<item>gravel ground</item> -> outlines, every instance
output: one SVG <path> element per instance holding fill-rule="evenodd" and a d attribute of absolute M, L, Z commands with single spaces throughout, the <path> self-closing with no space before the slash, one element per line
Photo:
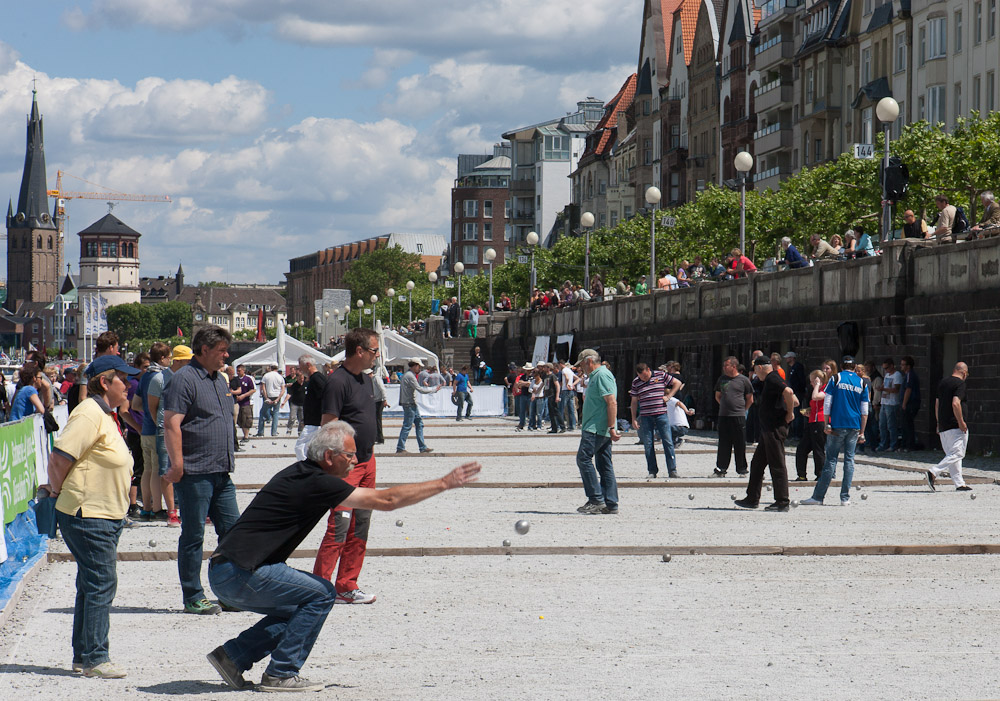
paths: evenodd
<path fill-rule="evenodd" d="M 373 607 L 336 607 L 302 673 L 328 684 L 327 695 L 342 699 L 651 698 L 716 699 L 955 699 L 997 696 L 1000 641 L 995 555 L 954 555 L 819 557 L 677 555 L 667 564 L 656 556 L 473 555 L 444 557 L 370 557 L 361 584 L 380 596 Z M 745 480 L 709 480 L 715 456 L 697 452 L 715 447 L 709 437 L 692 437 L 678 459 L 686 483 L 645 482 L 645 464 L 631 435 L 616 446 L 615 464 L 623 487 L 619 516 L 581 517 L 574 510 L 584 499 L 581 488 L 479 488 L 452 492 L 393 514 L 375 514 L 369 543 L 372 548 L 498 547 L 505 538 L 518 546 L 899 545 L 989 543 L 998 531 L 1000 486 L 976 486 L 977 499 L 946 489 L 932 495 L 913 473 L 859 464 L 855 479 L 895 482 L 854 491 L 854 506 L 801 507 L 785 515 L 735 510 L 729 495 L 742 495 Z M 49 563 L 32 580 L 0 637 L 0 699 L 140 699 L 164 697 L 210 699 L 235 695 L 223 685 L 203 655 L 259 618 L 249 612 L 202 618 L 181 614 L 175 562 L 120 562 L 119 586 L 112 617 L 112 656 L 131 676 L 118 682 L 81 679 L 68 672 L 75 572 L 73 563 Z M 573 456 L 578 438 L 513 434 L 503 421 L 474 421 L 475 437 L 488 444 L 482 481 L 517 483 L 579 481 Z M 237 484 L 261 483 L 290 462 L 292 439 L 258 439 L 237 464 Z M 385 457 L 378 466 L 381 483 L 440 477 L 462 457 Z M 168 552 L 176 548 L 177 529 L 148 525 L 124 531 L 120 551 Z M 454 421 L 428 421 L 428 441 L 444 452 L 475 452 L 476 441 L 457 437 Z M 317 548 L 324 529 L 322 522 L 300 547 Z M 531 521 L 530 533 L 517 536 L 512 525 L 520 517 Z M 241 509 L 252 499 L 252 490 L 238 491 Z M 793 488 L 793 498 L 805 498 L 812 487 Z M 921 467 L 920 457 L 909 453 L 906 464 Z M 310 570 L 311 560 L 293 560 L 292 565 Z M 896 455 L 877 462 L 900 464 Z M 394 438 L 379 451 L 394 451 Z M 206 549 L 216 544 L 209 528 Z M 66 552 L 56 540 L 50 550 Z"/>

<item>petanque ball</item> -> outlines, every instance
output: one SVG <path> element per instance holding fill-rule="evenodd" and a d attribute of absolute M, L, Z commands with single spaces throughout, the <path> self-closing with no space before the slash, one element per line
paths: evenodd
<path fill-rule="evenodd" d="M 975 500 L 976 499 L 976 495 L 977 494 L 973 493 L 969 495 L 971 500 Z"/>
<path fill-rule="evenodd" d="M 736 501 L 737 499 L 737 495 L 733 494 L 732 493 L 731 497 L 730 497 L 732 501 Z"/>
<path fill-rule="evenodd" d="M 861 499 L 863 500 L 867 500 L 868 498 L 868 497 L 867 493 L 862 493 L 861 495 Z"/>
<path fill-rule="evenodd" d="M 504 548 L 505 547 L 511 547 L 511 541 L 509 540 L 504 540 L 502 544 Z"/>
<path fill-rule="evenodd" d="M 772 487 L 769 485 L 767 485 L 766 489 L 768 492 L 772 491 Z"/>
<path fill-rule="evenodd" d="M 663 554 L 662 557 L 662 561 L 665 562 L 670 562 L 672 556 L 669 554 Z"/>
<path fill-rule="evenodd" d="M 148 546 L 152 548 L 155 548 L 157 545 L 157 541 L 153 540 L 149 540 L 148 542 Z"/>
<path fill-rule="evenodd" d="M 401 520 L 397 520 L 395 525 L 398 527 L 402 527 L 403 525 L 403 521 Z"/>
<path fill-rule="evenodd" d="M 798 507 L 799 503 L 799 501 L 797 500 L 793 500 L 790 502 L 790 506 L 793 508 L 794 508 Z"/>
<path fill-rule="evenodd" d="M 695 496 L 694 494 L 689 494 L 688 496 L 689 500 L 694 500 Z"/>
<path fill-rule="evenodd" d="M 517 533 L 523 535 L 527 533 L 530 529 L 530 523 L 526 520 L 520 520 L 515 523 L 515 529 Z"/>

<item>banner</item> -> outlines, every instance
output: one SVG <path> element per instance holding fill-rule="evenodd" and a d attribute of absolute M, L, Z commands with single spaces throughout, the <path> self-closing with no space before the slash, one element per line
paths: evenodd
<path fill-rule="evenodd" d="M 547 362 L 549 353 L 550 336 L 547 335 L 543 336 L 536 336 L 534 350 L 532 357 L 532 363 L 537 366 L 538 364 Z"/>
<path fill-rule="evenodd" d="M 0 426 L 0 498 L 5 525 L 28 508 L 28 501 L 34 497 L 36 483 L 36 471 L 35 422 L 31 420 L 24 420 L 19 422 Z"/>
<path fill-rule="evenodd" d="M 97 297 L 98 307 L 98 319 L 96 332 L 98 335 L 108 331 L 108 327 L 106 314 L 107 306 L 108 306 L 107 301 L 99 292 Z"/>

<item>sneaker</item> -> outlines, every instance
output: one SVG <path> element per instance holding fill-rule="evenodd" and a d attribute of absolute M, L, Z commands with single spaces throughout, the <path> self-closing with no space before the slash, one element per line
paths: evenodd
<path fill-rule="evenodd" d="M 780 503 L 776 502 L 764 508 L 764 511 L 769 512 L 788 512 L 790 509 L 790 505 L 787 503 Z"/>
<path fill-rule="evenodd" d="M 674 471 L 668 473 L 669 478 L 679 478 L 679 474 L 676 470 Z"/>
<path fill-rule="evenodd" d="M 232 688 L 241 689 L 247 686 L 250 683 L 243 677 L 242 673 L 225 651 L 223 646 L 219 646 L 206 656 L 208 661 L 216 670 L 227 684 Z"/>
<path fill-rule="evenodd" d="M 153 513 L 152 521 L 157 522 L 163 522 L 165 523 L 169 521 L 168 511 L 164 510 L 160 510 Z"/>
<path fill-rule="evenodd" d="M 376 602 L 376 595 L 372 594 L 367 594 L 358 588 L 354 590 L 338 593 L 335 600 L 335 604 L 370 604 Z"/>
<path fill-rule="evenodd" d="M 593 515 L 600 514 L 607 506 L 603 503 L 593 503 L 589 502 L 582 507 L 578 508 L 578 512 L 584 515 Z"/>
<path fill-rule="evenodd" d="M 409 452 L 404 449 L 398 449 L 394 452 L 397 454 L 406 454 Z"/>
<path fill-rule="evenodd" d="M 797 476 L 794 481 L 797 482 L 801 482 L 808 481 L 808 478 L 803 476 Z"/>
<path fill-rule="evenodd" d="M 601 511 L 602 514 L 612 515 L 616 515 L 620 512 L 618 506 L 605 506 Z"/>
<path fill-rule="evenodd" d="M 418 452 L 423 453 L 429 453 L 433 452 L 433 448 L 431 448 L 427 447 L 427 448 L 422 449 Z"/>
<path fill-rule="evenodd" d="M 748 509 L 757 509 L 759 505 L 757 502 L 753 502 L 748 499 L 740 499 L 733 502 L 737 507 Z"/>
<path fill-rule="evenodd" d="M 928 470 L 925 474 L 927 483 L 931 491 L 936 491 L 935 482 L 935 476 L 932 471 Z"/>
<path fill-rule="evenodd" d="M 84 670 L 84 666 L 82 662 L 75 662 L 75 660 L 72 664 L 72 671 L 75 673 L 82 673 Z"/>
<path fill-rule="evenodd" d="M 141 512 L 141 508 L 136 504 L 133 504 L 129 506 L 127 513 L 127 517 L 135 520 L 139 518 Z"/>
<path fill-rule="evenodd" d="M 220 599 L 218 603 L 220 607 L 223 612 L 239 612 L 243 611 L 243 609 L 230 605 L 224 602 Z"/>
<path fill-rule="evenodd" d="M 582 505 L 583 506 L 577 508 L 577 512 L 579 513 L 583 513 L 591 506 L 591 502 L 589 501 Z M 604 506 L 603 502 L 600 506 Z"/>
<path fill-rule="evenodd" d="M 222 609 L 217 605 L 204 598 L 184 603 L 184 613 L 202 615 L 216 615 L 220 613 Z"/>
<path fill-rule="evenodd" d="M 964 485 L 956 487 L 956 491 L 960 491 L 963 492 L 968 491 L 972 491 L 971 487 L 967 485 Z"/>
<path fill-rule="evenodd" d="M 256 689 L 263 692 L 291 692 L 320 691 L 326 688 L 324 684 L 309 681 L 299 676 L 295 676 L 286 678 L 272 677 L 265 673 L 263 673 L 260 685 Z"/>
<path fill-rule="evenodd" d="M 145 510 L 140 510 L 138 517 L 133 519 L 139 522 L 152 522 L 155 516 L 154 512 Z"/>
<path fill-rule="evenodd" d="M 848 498 L 849 499 L 842 499 L 839 504 L 843 507 L 847 507 L 851 506 L 852 501 Z"/>
<path fill-rule="evenodd" d="M 717 467 L 713 472 L 711 476 L 717 478 L 725 478 L 726 476 L 726 471 L 719 470 Z"/>
<path fill-rule="evenodd" d="M 749 470 L 743 470 L 741 471 L 737 469 L 735 473 L 739 476 L 745 476 L 749 474 Z"/>
<path fill-rule="evenodd" d="M 174 509 L 169 511 L 168 512 L 167 526 L 171 527 L 181 527 L 181 521 L 180 521 L 178 509 Z"/>
<path fill-rule="evenodd" d="M 656 478 L 658 474 L 651 472 L 650 471 L 647 475 L 647 480 L 651 480 Z"/>
<path fill-rule="evenodd" d="M 804 499 L 799 502 L 800 505 L 807 505 L 805 506 L 814 505 L 823 505 L 823 501 L 810 497 L 811 498 Z"/>
<path fill-rule="evenodd" d="M 127 673 L 119 668 L 110 661 L 107 661 L 90 668 L 83 668 L 82 671 L 83 676 L 107 679 L 118 679 L 127 677 Z"/>

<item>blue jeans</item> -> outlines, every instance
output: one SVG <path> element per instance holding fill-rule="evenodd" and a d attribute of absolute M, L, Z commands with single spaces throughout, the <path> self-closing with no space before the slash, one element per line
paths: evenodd
<path fill-rule="evenodd" d="M 504 388 L 503 395 L 503 415 L 506 416 L 508 415 L 509 407 L 509 394 L 506 388 Z"/>
<path fill-rule="evenodd" d="M 849 501 L 851 484 L 853 478 L 855 450 L 860 430 L 844 429 L 834 429 L 831 434 L 827 435 L 825 447 L 826 453 L 826 460 L 821 474 L 817 482 L 812 498 L 819 501 L 823 500 L 835 473 L 839 453 L 843 450 L 844 454 L 844 461 L 843 476 L 840 495 L 841 501 Z"/>
<path fill-rule="evenodd" d="M 527 413 L 529 401 L 528 395 L 523 393 L 515 397 L 515 409 L 518 419 L 518 428 L 523 429 L 526 424 Z"/>
<path fill-rule="evenodd" d="M 571 430 L 575 428 L 576 421 L 575 400 L 576 393 L 571 391 L 563 391 L 560 396 L 560 402 L 559 409 L 560 415 L 564 417 L 565 427 Z"/>
<path fill-rule="evenodd" d="M 181 525 L 181 532 L 178 543 L 178 568 L 184 604 L 205 598 L 201 580 L 201 567 L 203 558 L 204 534 L 206 516 L 211 518 L 219 540 L 230 530 L 240 516 L 235 496 L 235 488 L 227 472 L 204 474 L 186 474 L 174 485 L 175 495 L 179 502 Z"/>
<path fill-rule="evenodd" d="M 278 403 L 271 404 L 264 400 L 261 407 L 258 424 L 257 436 L 263 436 L 264 427 L 268 421 L 271 423 L 271 436 L 276 436 L 278 433 L 279 411 L 279 407 Z"/>
<path fill-rule="evenodd" d="M 663 446 L 668 474 L 676 473 L 676 464 L 674 447 L 668 415 L 665 413 L 652 416 L 640 416 L 640 437 L 644 448 L 648 472 L 656 475 L 658 472 L 655 441 L 658 435 Z"/>
<path fill-rule="evenodd" d="M 582 431 L 576 460 L 580 471 L 586 495 L 590 503 L 603 503 L 610 507 L 618 506 L 617 484 L 612 461 L 612 442 L 610 437 L 600 436 L 588 431 Z"/>
<path fill-rule="evenodd" d="M 402 406 L 403 412 L 403 423 L 397 442 L 396 451 L 404 451 L 405 447 L 411 428 L 416 425 L 416 434 L 419 450 L 422 452 L 427 449 L 423 433 L 423 422 L 417 406 L 406 406 Z"/>
<path fill-rule="evenodd" d="M 109 644 L 110 610 L 117 588 L 116 554 L 123 521 L 119 520 L 98 518 L 86 518 L 66 514 L 57 510 L 56 519 L 66 544 L 76 560 L 78 568 L 76 580 L 77 590 L 74 611 L 72 639 L 73 662 L 82 664 L 86 668 L 91 668 L 109 660 Z"/>
<path fill-rule="evenodd" d="M 271 659 L 265 671 L 269 676 L 284 678 L 296 676 L 310 653 L 335 601 L 336 591 L 334 584 L 318 576 L 291 568 L 284 563 L 262 565 L 252 572 L 227 562 L 209 562 L 209 580 L 212 590 L 220 599 L 235 607 L 261 614 L 265 617 L 223 645 L 225 652 L 241 672 L 249 669 L 258 661 L 269 655 Z"/>
<path fill-rule="evenodd" d="M 536 429 L 540 428 L 542 419 L 542 409 L 545 402 L 545 398 L 532 398 L 530 401 L 530 416 L 528 425 L 529 429 Z"/>
<path fill-rule="evenodd" d="M 887 405 L 883 403 L 880 410 L 879 421 L 879 425 L 880 441 L 878 446 L 878 450 L 895 450 L 898 442 L 899 415 L 900 407 L 897 405 Z"/>

